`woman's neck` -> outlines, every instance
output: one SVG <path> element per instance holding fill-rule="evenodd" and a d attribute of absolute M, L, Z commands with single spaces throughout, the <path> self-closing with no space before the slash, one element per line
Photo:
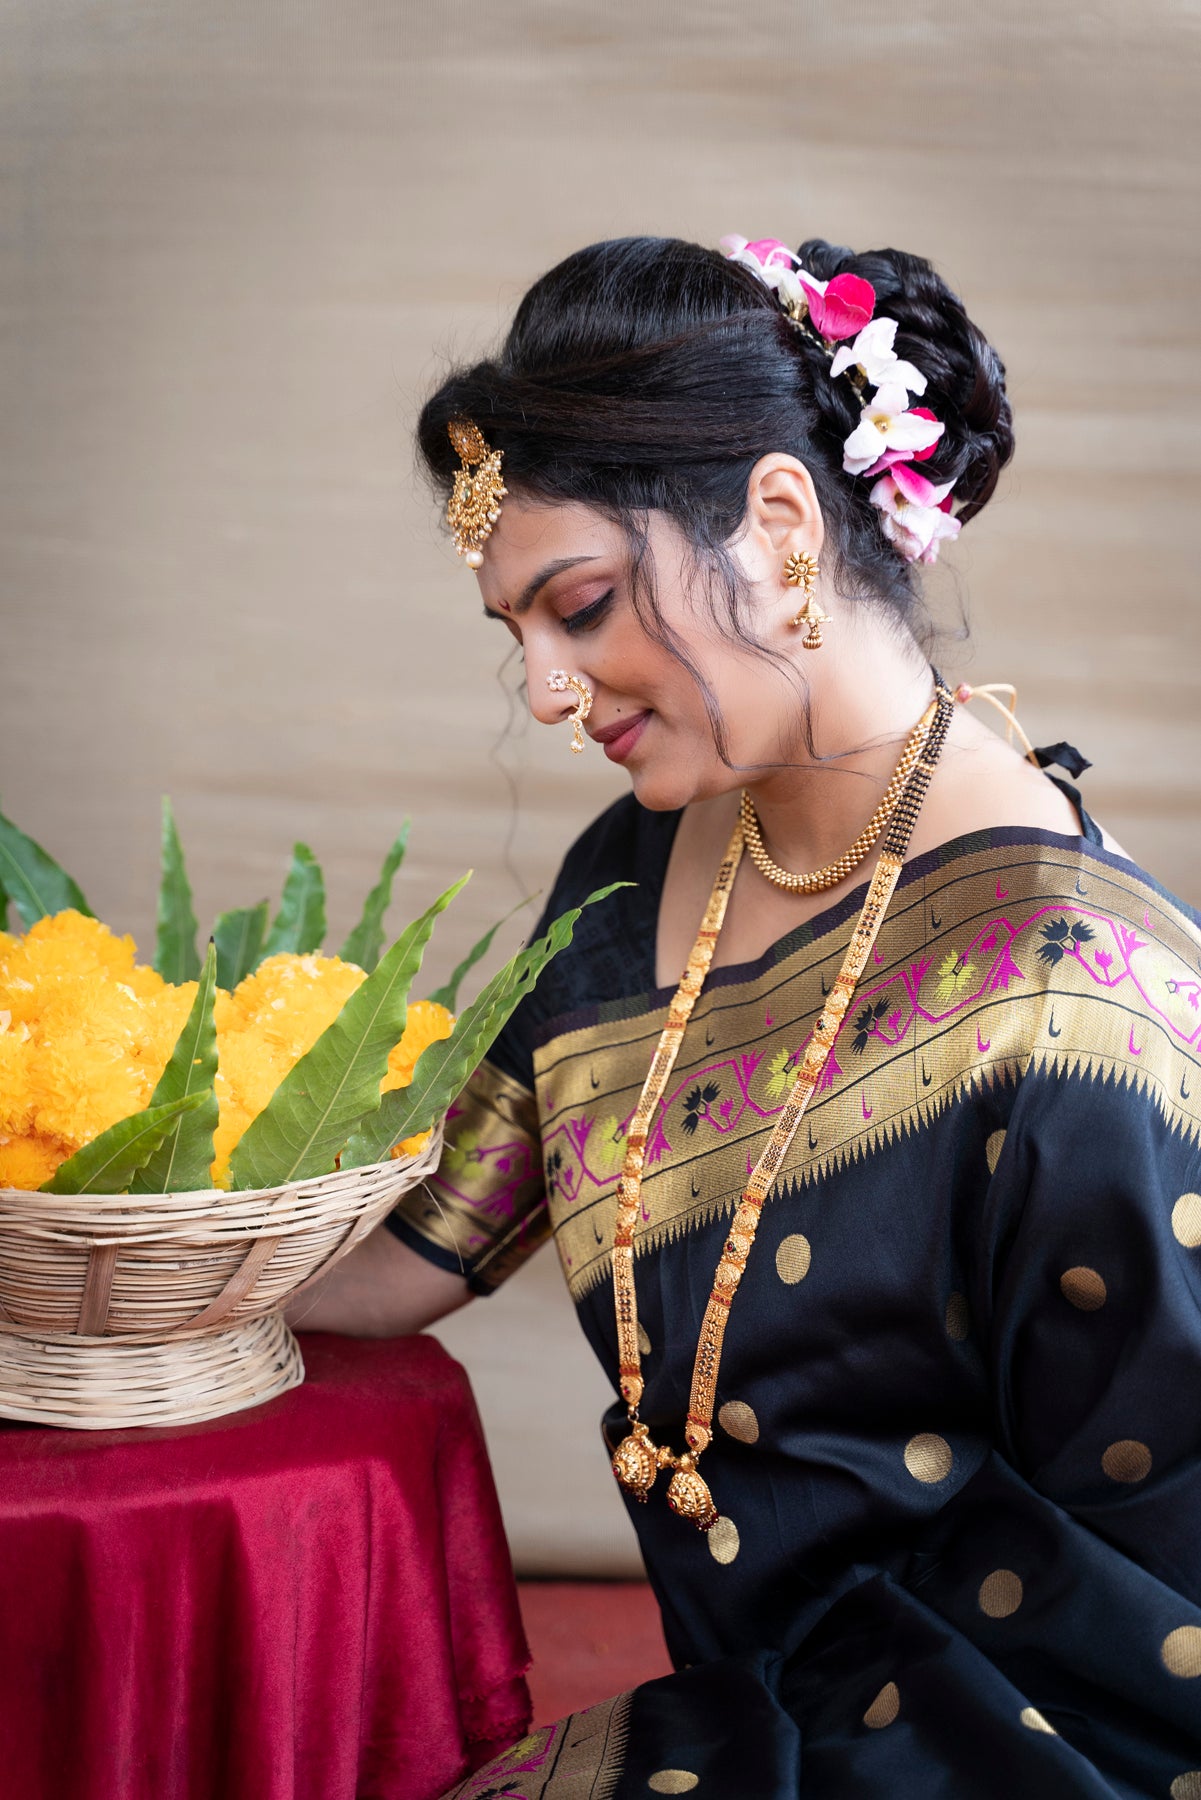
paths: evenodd
<path fill-rule="evenodd" d="M 866 609 L 840 611 L 838 635 L 829 631 L 823 649 L 806 658 L 805 673 L 811 684 L 810 713 L 811 745 L 799 731 L 787 765 L 746 783 L 772 856 L 789 868 L 814 869 L 838 858 L 869 820 L 902 753 L 906 741 L 931 699 L 932 685 L 929 667 L 917 646 Z"/>

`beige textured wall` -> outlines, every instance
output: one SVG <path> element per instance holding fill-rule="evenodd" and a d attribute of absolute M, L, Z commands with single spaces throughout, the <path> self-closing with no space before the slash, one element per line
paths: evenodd
<path fill-rule="evenodd" d="M 150 941 L 160 792 L 173 794 L 203 917 L 275 890 L 293 837 L 306 838 L 327 864 L 334 933 L 348 924 L 402 813 L 415 821 L 402 899 L 410 911 L 468 863 L 478 875 L 441 937 L 440 967 L 521 892 L 545 883 L 564 844 L 622 782 L 600 759 L 570 759 L 561 737 L 505 727 L 513 679 L 414 477 L 409 427 L 442 362 L 487 344 L 530 279 L 575 245 L 613 233 L 826 235 L 861 246 L 889 241 L 933 256 L 1008 360 L 1020 449 L 999 497 L 939 570 L 941 604 L 967 600 L 975 639 L 944 656 L 949 671 L 1017 680 L 1035 741 L 1068 735 L 1096 760 L 1086 788 L 1095 811 L 1170 887 L 1201 902 L 1195 496 L 1198 457 L 1197 10 L 1192 0 L 966 7 L 925 0 L 741 5 L 524 0 L 489 8 L 360 0 L 166 0 L 154 9 L 125 0 L 10 0 L 0 12 L 0 624 L 0 792 L 5 808 L 72 866 L 102 916 Z M 518 1559 L 525 1567 L 628 1567 L 633 1550 L 594 1435 L 606 1387 L 578 1341 L 549 1255 L 499 1297 L 449 1323 L 444 1336 L 470 1363 L 487 1417 Z"/>

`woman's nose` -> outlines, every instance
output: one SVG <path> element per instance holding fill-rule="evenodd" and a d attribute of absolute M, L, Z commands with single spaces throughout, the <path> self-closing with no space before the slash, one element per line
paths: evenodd
<path fill-rule="evenodd" d="M 582 672 L 574 669 L 532 662 L 527 651 L 526 670 L 528 701 L 531 713 L 541 723 L 555 725 L 579 714 L 582 720 L 591 708 L 592 696 L 590 687 Z"/>

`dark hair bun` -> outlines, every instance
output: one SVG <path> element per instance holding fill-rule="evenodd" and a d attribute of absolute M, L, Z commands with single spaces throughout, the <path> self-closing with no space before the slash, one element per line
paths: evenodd
<path fill-rule="evenodd" d="M 927 376 L 928 390 L 914 403 L 928 406 L 946 427 L 933 456 L 922 465 L 922 472 L 938 484 L 953 480 L 956 512 L 965 523 L 988 501 L 1013 450 L 1012 415 L 1005 388 L 1005 369 L 995 350 L 967 315 L 960 299 L 924 258 L 891 248 L 857 254 L 817 238 L 801 243 L 797 253 L 803 266 L 823 281 L 848 271 L 870 282 L 876 293 L 876 314 L 897 319 L 896 352 Z M 844 378 L 816 383 L 820 396 L 831 409 L 844 436 L 857 420 L 858 410 Z"/>
<path fill-rule="evenodd" d="M 873 484 L 844 471 L 844 440 L 861 423 L 862 395 L 848 372 L 832 379 L 829 347 L 796 326 L 758 274 L 715 249 L 676 239 L 628 238 L 593 244 L 573 253 L 531 286 L 495 356 L 451 372 L 424 406 L 417 435 L 427 469 L 442 492 L 449 490 L 457 461 L 446 432 L 454 419 L 472 419 L 502 456 L 509 491 L 599 507 L 624 524 L 636 561 L 647 514 L 659 511 L 672 519 L 725 589 L 725 615 L 748 641 L 755 633 L 730 546 L 745 516 L 748 479 L 757 459 L 771 450 L 793 455 L 810 469 L 826 529 L 825 567 L 840 592 L 889 605 L 920 638 L 927 632 L 918 568 L 893 542 L 871 497 Z M 923 259 L 889 249 L 857 255 L 818 239 L 801 245 L 801 262 L 821 280 L 852 271 L 875 289 L 877 315 L 897 320 L 896 352 L 927 377 L 927 391 L 920 397 L 946 428 L 921 470 L 937 483 L 953 482 L 956 517 L 969 518 L 986 502 L 1013 447 L 1001 362 L 945 283 Z"/>

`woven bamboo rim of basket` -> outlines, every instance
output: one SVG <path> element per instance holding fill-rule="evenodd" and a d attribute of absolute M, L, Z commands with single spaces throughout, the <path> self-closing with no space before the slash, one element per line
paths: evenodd
<path fill-rule="evenodd" d="M 53 1195 L 0 1187 L 0 1416 L 87 1428 L 192 1422 L 260 1403 L 304 1379 L 300 1353 L 282 1317 L 282 1307 L 363 1240 L 407 1192 L 435 1171 L 443 1144 L 439 1128 L 420 1154 L 260 1190 L 146 1195 Z"/>

